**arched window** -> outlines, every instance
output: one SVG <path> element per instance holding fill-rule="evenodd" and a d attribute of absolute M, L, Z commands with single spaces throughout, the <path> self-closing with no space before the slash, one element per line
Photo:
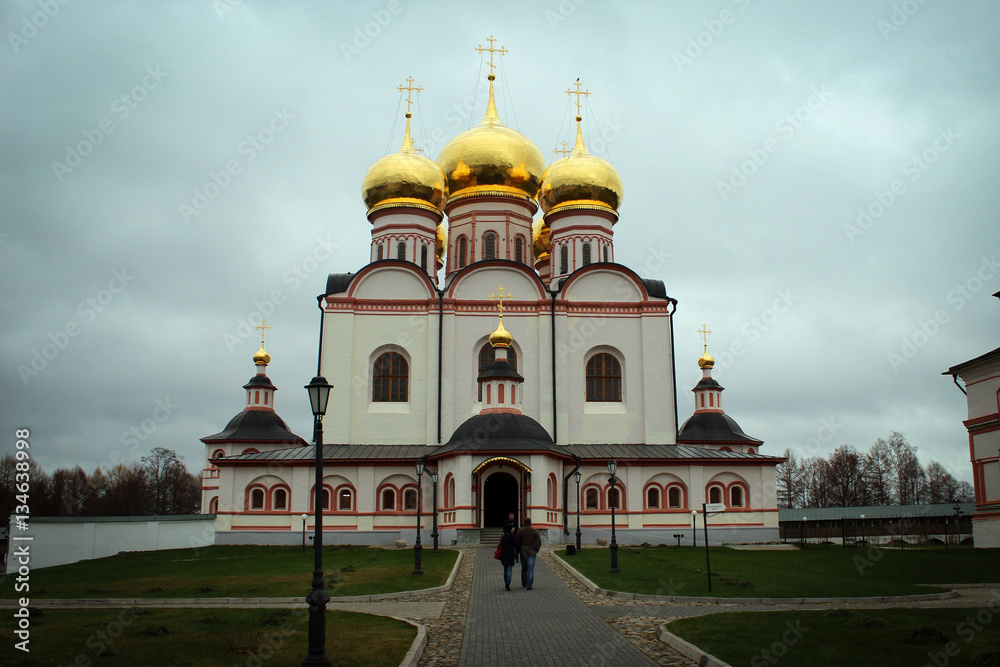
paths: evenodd
<path fill-rule="evenodd" d="M 550 476 L 546 481 L 546 497 L 550 508 L 551 507 L 555 507 L 555 494 L 553 481 Z"/>
<path fill-rule="evenodd" d="M 498 403 L 503 405 L 505 396 L 504 395 L 504 391 L 505 385 L 501 382 L 498 386 Z"/>
<path fill-rule="evenodd" d="M 340 490 L 338 494 L 338 507 L 339 511 L 351 511 L 353 508 L 353 494 L 351 490 L 346 488 Z"/>
<path fill-rule="evenodd" d="M 484 237 L 484 259 L 489 260 L 496 259 L 496 255 L 497 235 L 491 232 L 487 232 Z"/>
<path fill-rule="evenodd" d="M 224 450 L 220 449 L 216 449 L 213 453 L 211 457 L 213 459 L 223 458 L 224 456 Z"/>
<path fill-rule="evenodd" d="M 448 483 L 446 491 L 447 495 L 446 506 L 453 507 L 457 504 L 456 501 L 456 483 L 454 477 L 450 477 Z"/>
<path fill-rule="evenodd" d="M 245 455 L 250 454 L 259 453 L 259 450 L 255 449 L 257 448 L 247 448 L 242 451 L 242 454 Z"/>
<path fill-rule="evenodd" d="M 742 487 L 735 485 L 730 489 L 730 507 L 743 507 L 744 501 L 743 495 L 744 496 Z"/>
<path fill-rule="evenodd" d="M 376 246 L 376 260 L 379 261 L 383 260 L 384 250 L 381 243 Z"/>
<path fill-rule="evenodd" d="M 415 511 L 417 508 L 417 502 L 418 496 L 417 489 L 406 489 L 404 493 L 404 510 L 411 511 Z"/>
<path fill-rule="evenodd" d="M 394 352 L 386 352 L 378 357 L 373 366 L 373 385 L 372 402 L 406 402 L 408 398 L 408 365 L 405 359 L 401 354 Z"/>
<path fill-rule="evenodd" d="M 458 238 L 457 248 L 458 246 L 458 268 L 462 268 L 466 266 L 467 260 L 467 240 L 465 236 Z"/>
<path fill-rule="evenodd" d="M 608 504 L 609 510 L 612 506 L 616 509 L 620 509 L 619 498 L 621 491 L 617 486 L 614 488 L 608 488 Z"/>
<path fill-rule="evenodd" d="M 720 488 L 716 486 L 712 486 L 709 491 L 709 503 L 718 503 L 722 502 L 722 493 Z"/>
<path fill-rule="evenodd" d="M 603 261 L 606 262 L 610 262 L 609 253 L 609 246 L 604 244 L 603 249 Z"/>
<path fill-rule="evenodd" d="M 259 405 L 260 401 L 260 391 L 256 389 L 255 394 L 255 398 L 254 403 Z"/>
<path fill-rule="evenodd" d="M 658 488 L 654 487 L 647 488 L 647 509 L 660 509 L 660 492 Z"/>
<path fill-rule="evenodd" d="M 586 371 L 586 401 L 591 402 L 621 402 L 621 366 L 617 359 L 609 353 L 600 353 L 595 355 L 587 362 Z"/>
<path fill-rule="evenodd" d="M 428 252 L 428 248 L 426 244 L 421 245 L 420 260 L 420 265 L 422 270 L 427 270 Z"/>
<path fill-rule="evenodd" d="M 397 260 L 406 260 L 406 246 L 405 242 L 399 242 L 397 245 Z"/>
<path fill-rule="evenodd" d="M 595 510 L 599 509 L 599 499 L 598 490 L 592 487 L 585 490 L 585 508 L 588 510 Z"/>
<path fill-rule="evenodd" d="M 755 452 L 754 448 L 748 448 L 747 453 L 751 454 L 755 454 Z"/>
<path fill-rule="evenodd" d="M 213 497 L 209 503 L 208 514 L 218 514 L 218 497 Z"/>
<path fill-rule="evenodd" d="M 279 489 L 274 490 L 272 500 L 272 510 L 287 510 L 287 491 L 284 489 L 279 488 Z"/>
<path fill-rule="evenodd" d="M 488 341 L 480 350 L 478 360 L 478 368 L 477 379 L 479 373 L 481 373 L 495 360 L 496 354 L 495 350 Z M 513 347 L 507 347 L 507 354 L 508 362 L 516 372 L 518 364 L 517 353 Z M 483 397 L 482 385 L 477 380 L 478 390 L 478 395 L 477 400 L 482 403 Z"/>
<path fill-rule="evenodd" d="M 518 236 L 515 240 L 515 261 L 519 263 L 524 263 L 524 237 Z"/>
<path fill-rule="evenodd" d="M 264 490 L 260 488 L 256 488 L 251 491 L 250 504 L 250 510 L 263 510 L 265 497 Z"/>
<path fill-rule="evenodd" d="M 678 486 L 673 486 L 668 489 L 668 504 L 669 508 L 679 508 L 682 506 L 681 501 L 681 490 Z"/>
<path fill-rule="evenodd" d="M 394 511 L 396 508 L 396 497 L 394 489 L 383 489 L 381 496 L 381 509 L 384 511 Z"/>
<path fill-rule="evenodd" d="M 564 274 L 568 272 L 569 251 L 567 246 L 563 245 L 560 249 L 560 274 Z"/>
<path fill-rule="evenodd" d="M 585 266 L 591 263 L 591 243 L 584 243 L 582 247 L 582 262 Z"/>
<path fill-rule="evenodd" d="M 324 488 L 321 495 L 322 497 L 322 509 L 325 511 L 329 511 L 331 507 L 330 500 L 330 493 L 329 489 Z"/>

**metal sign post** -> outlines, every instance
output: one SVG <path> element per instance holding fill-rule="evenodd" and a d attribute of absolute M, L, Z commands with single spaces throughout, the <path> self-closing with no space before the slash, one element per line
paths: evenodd
<path fill-rule="evenodd" d="M 707 520 L 710 515 L 725 512 L 725 503 L 703 503 L 703 516 L 706 557 L 707 574 L 708 580 L 708 589 L 710 593 L 712 589 L 710 562 L 710 556 L 708 540 L 708 527 Z"/>

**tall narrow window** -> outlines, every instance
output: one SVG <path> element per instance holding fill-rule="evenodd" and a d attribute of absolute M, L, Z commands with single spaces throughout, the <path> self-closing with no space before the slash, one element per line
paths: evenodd
<path fill-rule="evenodd" d="M 519 263 L 524 263 L 524 239 L 519 236 L 515 240 L 515 261 Z"/>
<path fill-rule="evenodd" d="M 568 247 L 564 245 L 560 249 L 560 274 L 568 273 L 568 260 L 569 262 L 568 253 Z"/>
<path fill-rule="evenodd" d="M 652 487 L 647 490 L 647 509 L 659 509 L 660 505 L 660 494 L 659 489 Z"/>
<path fill-rule="evenodd" d="M 466 266 L 467 259 L 467 240 L 465 236 L 458 238 L 458 268 L 462 268 Z"/>
<path fill-rule="evenodd" d="M 709 503 L 719 503 L 722 501 L 721 494 L 721 489 L 718 487 L 712 487 L 709 492 Z"/>
<path fill-rule="evenodd" d="M 421 245 L 420 259 L 420 263 L 421 269 L 426 271 L 427 267 L 428 253 L 428 248 L 426 244 Z"/>
<path fill-rule="evenodd" d="M 283 489 L 277 489 L 274 493 L 272 507 L 275 510 L 283 510 L 287 509 L 287 491 Z"/>
<path fill-rule="evenodd" d="M 603 261 L 606 262 L 610 262 L 609 253 L 609 247 L 608 245 L 604 245 L 603 250 Z"/>
<path fill-rule="evenodd" d="M 495 349 L 487 342 L 481 349 L 479 353 L 478 364 L 478 370 L 481 374 L 495 359 Z M 517 371 L 517 354 L 513 347 L 507 348 L 508 363 Z M 478 388 L 478 395 L 477 400 L 482 403 L 482 385 L 477 382 Z"/>
<path fill-rule="evenodd" d="M 504 391 L 505 385 L 501 382 L 498 386 L 498 403 L 503 405 L 504 401 Z"/>
<path fill-rule="evenodd" d="M 326 511 L 330 510 L 330 493 L 329 489 L 324 488 L 322 492 L 322 510 Z"/>
<path fill-rule="evenodd" d="M 489 260 L 496 259 L 496 250 L 497 238 L 495 233 L 487 232 L 484 238 L 484 259 Z"/>
<path fill-rule="evenodd" d="M 730 505 L 733 507 L 743 507 L 743 489 L 738 486 L 733 486 L 731 489 L 731 501 Z"/>
<path fill-rule="evenodd" d="M 594 488 L 588 488 L 585 493 L 585 508 L 588 510 L 598 510 L 598 491 Z"/>
<path fill-rule="evenodd" d="M 264 490 L 257 488 L 252 490 L 251 497 L 250 509 L 255 510 L 264 510 Z"/>
<path fill-rule="evenodd" d="M 394 352 L 388 352 L 379 356 L 376 360 L 373 367 L 373 385 L 372 402 L 406 402 L 408 398 L 408 365 L 405 359 L 401 354 Z"/>
<path fill-rule="evenodd" d="M 606 353 L 595 354 L 587 363 L 586 370 L 586 401 L 591 402 L 621 402 L 621 365 L 613 355 Z"/>
<path fill-rule="evenodd" d="M 348 489 L 342 489 L 339 493 L 338 507 L 340 511 L 351 511 L 353 506 L 353 498 L 352 491 Z"/>
<path fill-rule="evenodd" d="M 668 503 L 670 508 L 681 508 L 681 491 L 679 487 L 673 486 L 668 491 Z"/>
<path fill-rule="evenodd" d="M 620 491 L 617 487 L 613 489 L 609 489 L 608 494 L 608 504 L 609 508 L 619 509 L 619 499 Z"/>
<path fill-rule="evenodd" d="M 395 502 L 395 491 L 392 489 L 384 489 L 381 495 L 381 509 L 384 511 L 393 511 L 396 509 Z"/>
<path fill-rule="evenodd" d="M 406 260 L 406 246 L 405 242 L 399 242 L 397 245 L 397 260 Z"/>
<path fill-rule="evenodd" d="M 417 509 L 417 491 L 414 489 L 407 489 L 404 493 L 404 510 L 412 511 Z"/>
<path fill-rule="evenodd" d="M 591 264 L 591 243 L 584 243 L 582 247 L 582 262 L 584 266 Z"/>
<path fill-rule="evenodd" d="M 376 261 L 381 261 L 383 258 L 383 246 L 380 242 L 376 247 Z"/>

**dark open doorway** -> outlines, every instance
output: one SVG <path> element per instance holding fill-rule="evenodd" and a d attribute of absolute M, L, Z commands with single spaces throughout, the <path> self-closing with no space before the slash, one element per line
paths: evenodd
<path fill-rule="evenodd" d="M 518 486 L 517 480 L 511 475 L 507 473 L 495 473 L 486 479 L 484 486 L 483 499 L 484 512 L 483 527 L 502 527 L 506 520 L 509 513 L 513 512 L 515 517 L 519 517 Z"/>

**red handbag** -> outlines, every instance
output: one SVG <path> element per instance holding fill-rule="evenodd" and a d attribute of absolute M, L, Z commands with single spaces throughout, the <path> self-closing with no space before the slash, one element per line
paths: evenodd
<path fill-rule="evenodd" d="M 494 554 L 494 558 L 499 560 L 501 557 L 502 544 L 502 540 L 501 540 L 496 549 Z"/>

